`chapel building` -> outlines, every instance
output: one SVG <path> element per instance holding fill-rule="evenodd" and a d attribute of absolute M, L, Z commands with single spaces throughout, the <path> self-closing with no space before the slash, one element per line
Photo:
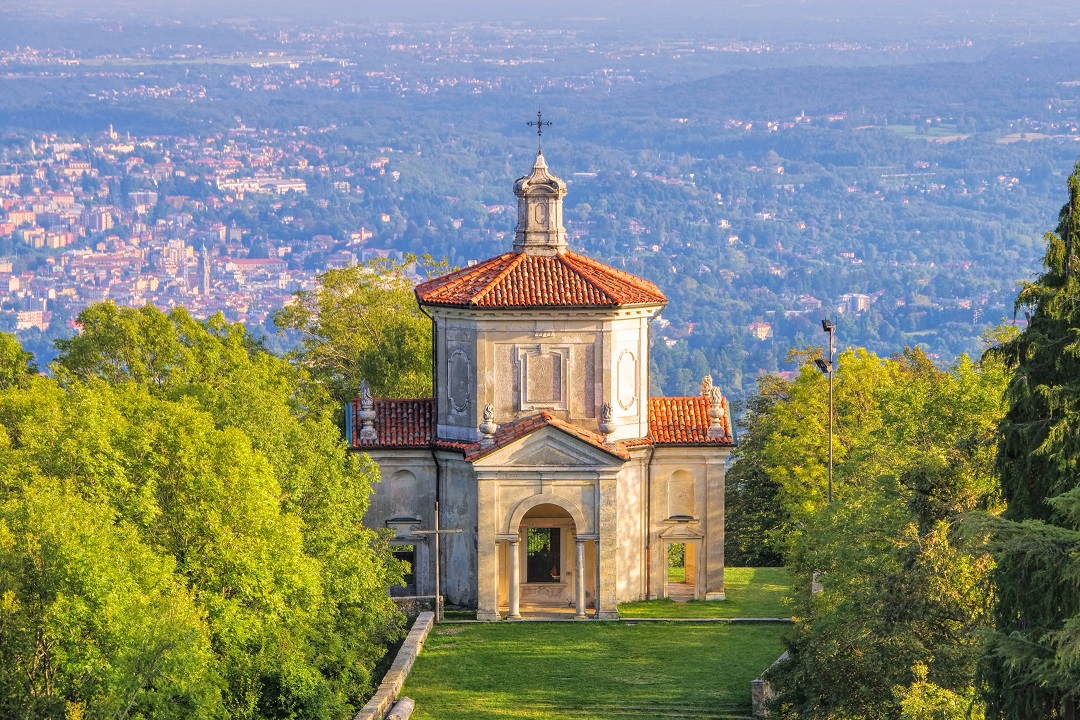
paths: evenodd
<path fill-rule="evenodd" d="M 448 603 L 477 608 L 478 620 L 515 619 L 528 609 L 573 608 L 575 617 L 615 618 L 617 603 L 669 596 L 668 547 L 680 543 L 685 549 L 686 585 L 698 599 L 724 599 L 724 466 L 734 444 L 727 401 L 707 377 L 697 397 L 649 397 L 649 327 L 667 301 L 655 284 L 569 251 L 562 219 L 566 183 L 550 172 L 540 152 L 530 173 L 515 182 L 519 214 L 512 251 L 417 285 L 416 297 L 433 325 L 435 398 L 373 399 L 366 385 L 347 409 L 346 432 L 352 451 L 367 452 L 380 467 L 382 482 L 376 484 L 365 522 L 371 527 L 392 527 L 399 555 L 413 563 L 409 594 L 435 594 L 434 536 L 422 531 L 439 527 L 462 531 L 441 536 L 441 587 Z"/>

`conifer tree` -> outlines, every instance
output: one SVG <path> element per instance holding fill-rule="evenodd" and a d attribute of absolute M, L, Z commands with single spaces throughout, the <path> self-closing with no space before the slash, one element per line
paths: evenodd
<path fill-rule="evenodd" d="M 1029 322 L 1024 330 L 995 350 L 1015 370 L 1006 392 L 1008 411 L 1000 426 L 1001 435 L 997 461 L 1007 508 L 1001 520 L 992 523 L 991 547 L 997 561 L 995 627 L 981 671 L 990 717 L 1012 720 L 1077 717 L 1077 695 L 1080 690 L 1080 268 L 1076 245 L 1080 238 L 1080 162 L 1068 180 L 1069 200 L 1061 211 L 1056 233 L 1048 233 L 1043 275 L 1023 286 L 1016 303 L 1017 311 L 1025 311 Z"/>

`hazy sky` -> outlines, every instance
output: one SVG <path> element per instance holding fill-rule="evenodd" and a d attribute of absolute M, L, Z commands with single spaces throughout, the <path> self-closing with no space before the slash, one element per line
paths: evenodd
<path fill-rule="evenodd" d="M 1045 17 L 1059 12 L 1076 19 L 1078 12 L 1075 0 L 913 0 L 755 0 L 751 2 L 724 0 L 545 0 L 528 2 L 500 0 L 300 0 L 174 0 L 167 2 L 140 0 L 100 0 L 90 3 L 80 0 L 30 0 L 24 4 L 42 9 L 91 15 L 116 13 L 143 16 L 149 13 L 195 18 L 209 16 L 285 16 L 318 20 L 338 17 L 351 20 L 399 21 L 446 20 L 519 20 L 525 23 L 548 23 L 553 20 L 592 16 L 691 23 L 702 22 L 710 23 L 752 18 L 759 20 L 793 15 L 814 18 L 830 17 L 855 20 L 902 16 L 915 18 L 924 13 L 938 13 Z"/>

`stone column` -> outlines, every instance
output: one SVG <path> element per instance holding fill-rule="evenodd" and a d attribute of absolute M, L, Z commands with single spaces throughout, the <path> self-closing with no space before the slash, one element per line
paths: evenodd
<path fill-rule="evenodd" d="M 509 610 L 507 619 L 513 620 L 521 618 L 520 611 L 520 570 L 519 539 L 513 539 L 508 541 L 509 547 L 509 563 L 510 567 L 509 584 Z"/>
<path fill-rule="evenodd" d="M 584 576 L 585 568 L 585 540 L 579 537 L 575 537 L 575 619 L 585 619 L 585 580 Z"/>

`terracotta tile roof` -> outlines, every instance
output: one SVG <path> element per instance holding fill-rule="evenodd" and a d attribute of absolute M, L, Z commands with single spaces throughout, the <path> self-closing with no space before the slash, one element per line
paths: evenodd
<path fill-rule="evenodd" d="M 519 308 L 526 307 L 609 307 L 665 303 L 666 299 L 657 286 L 645 280 L 574 253 L 566 252 L 551 256 L 541 256 L 510 252 L 487 260 L 480 263 L 419 284 L 416 288 L 417 297 L 423 304 L 463 307 Z"/>
<path fill-rule="evenodd" d="M 657 444 L 691 445 L 704 444 L 733 444 L 726 397 L 723 402 L 723 416 L 720 421 L 724 432 L 720 437 L 710 438 L 707 433 L 712 420 L 708 416 L 709 400 L 702 396 L 696 397 L 654 397 L 649 399 L 650 438 Z"/>
<path fill-rule="evenodd" d="M 374 399 L 376 418 L 372 421 L 378 438 L 373 440 L 360 440 L 362 423 L 358 415 L 360 408 L 359 400 L 350 401 L 348 408 L 351 428 L 350 447 L 357 449 L 374 448 L 432 447 L 462 451 L 466 460 L 474 460 L 548 425 L 554 427 L 623 459 L 629 459 L 625 444 L 605 445 L 603 436 L 559 419 L 546 412 L 541 412 L 500 426 L 494 436 L 494 444 L 486 447 L 479 442 L 460 442 L 437 439 L 435 401 L 429 399 Z"/>
<path fill-rule="evenodd" d="M 544 411 L 500 426 L 494 435 L 492 445 L 485 447 L 478 442 L 470 445 L 464 451 L 466 461 L 472 461 L 501 448 L 545 426 L 554 427 L 621 459 L 626 460 L 630 457 L 626 447 L 623 443 L 617 442 L 610 445 L 605 444 L 603 435 L 586 430 L 556 417 Z"/>
<path fill-rule="evenodd" d="M 431 397 L 422 399 L 374 399 L 374 408 L 376 415 L 374 426 L 378 438 L 374 440 L 360 440 L 361 421 L 358 415 L 360 408 L 360 400 L 354 400 L 350 403 L 347 410 L 352 416 L 350 446 L 355 447 L 429 447 L 435 436 L 436 424 L 435 401 Z"/>
<path fill-rule="evenodd" d="M 720 437 L 709 438 L 708 400 L 703 397 L 659 397 L 649 399 L 650 437 L 630 439 L 609 445 L 605 444 L 603 435 L 580 427 L 543 411 L 500 426 L 493 438 L 494 444 L 485 448 L 480 442 L 449 441 L 436 438 L 435 403 L 433 399 L 374 399 L 375 425 L 376 440 L 359 440 L 362 423 L 358 417 L 359 401 L 354 399 L 348 406 L 351 430 L 350 446 L 357 449 L 372 448 L 415 448 L 432 447 L 462 452 L 466 460 L 472 461 L 528 435 L 545 426 L 551 426 L 622 459 L 629 459 L 629 448 L 651 445 L 729 445 L 733 444 L 725 397 L 721 421 L 724 432 Z"/>

